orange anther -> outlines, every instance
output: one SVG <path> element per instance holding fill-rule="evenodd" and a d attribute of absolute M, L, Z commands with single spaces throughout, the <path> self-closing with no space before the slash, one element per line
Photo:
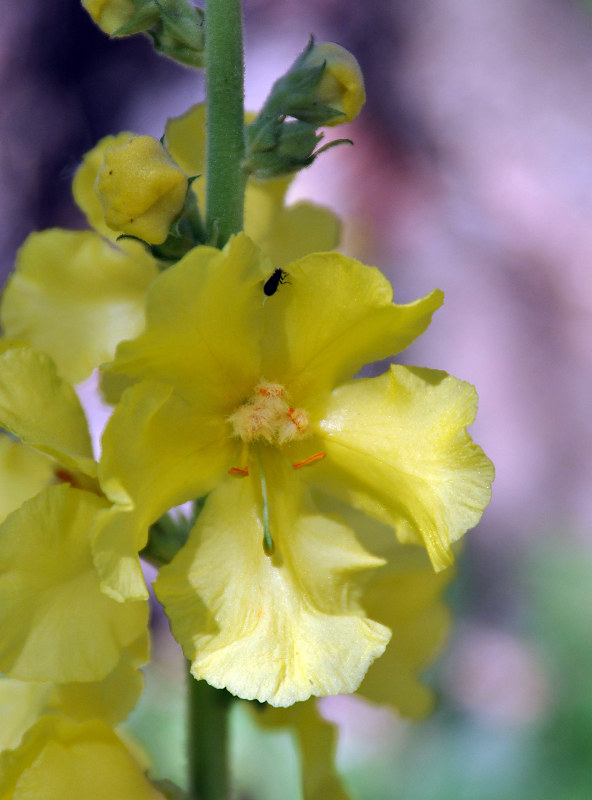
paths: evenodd
<path fill-rule="evenodd" d="M 229 474 L 238 476 L 245 477 L 249 475 L 249 467 L 241 468 L 235 467 L 231 467 L 228 471 Z"/>
<path fill-rule="evenodd" d="M 315 462 L 321 460 L 326 457 L 326 453 L 324 451 L 320 451 L 310 456 L 301 462 L 297 462 L 293 463 L 293 469 L 299 469 Z"/>

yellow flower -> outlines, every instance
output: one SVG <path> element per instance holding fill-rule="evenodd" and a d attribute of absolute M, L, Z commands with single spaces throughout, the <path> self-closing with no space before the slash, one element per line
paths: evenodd
<path fill-rule="evenodd" d="M 155 587 L 197 677 L 244 697 L 284 706 L 311 696 L 353 691 L 388 641 L 388 629 L 364 616 L 355 576 L 383 563 L 360 545 L 350 525 L 337 515 L 322 513 L 311 492 L 313 486 L 386 522 L 402 540 L 424 543 L 437 569 L 451 562 L 450 544 L 477 522 L 490 497 L 491 464 L 464 430 L 475 415 L 476 397 L 473 388 L 440 372 L 395 366 L 378 378 L 351 380 L 363 365 L 398 352 L 424 331 L 443 297 L 439 291 L 408 305 L 393 305 L 391 287 L 379 271 L 335 253 L 314 254 L 286 266 L 289 282 L 267 299 L 262 289 L 272 267 L 245 235 L 236 236 L 223 251 L 199 247 L 154 282 L 149 293 L 146 332 L 135 341 L 122 343 L 108 372 L 142 381 L 127 391 L 105 432 L 101 476 L 104 489 L 114 504 L 95 540 L 95 555 L 105 582 L 124 595 L 134 583 L 130 577 L 134 554 L 146 543 L 146 526 L 173 505 L 211 492 L 186 545 L 160 575 Z M 123 529 L 126 516 L 136 518 L 136 535 L 126 542 Z M 120 585 L 115 564 L 124 557 L 127 585 Z"/>
<path fill-rule="evenodd" d="M 124 651 L 146 646 L 147 606 L 143 601 L 117 603 L 101 591 L 100 579 L 92 559 L 91 534 L 98 517 L 109 505 L 98 486 L 88 427 L 79 401 L 72 387 L 59 377 L 50 359 L 29 349 L 2 341 L 0 345 L 0 424 L 28 445 L 56 460 L 55 474 L 68 482 L 48 487 L 29 497 L 0 524 L 0 669 L 7 676 L 25 680 L 65 683 L 77 681 L 100 682 L 122 662 Z"/>
<path fill-rule="evenodd" d="M 357 117 L 366 99 L 363 77 L 359 64 L 353 55 L 343 47 L 335 43 L 328 43 L 314 44 L 308 55 L 305 62 L 307 66 L 316 66 L 325 63 L 325 68 L 319 84 L 315 90 L 315 95 L 320 102 L 341 112 L 344 116 L 340 116 L 326 123 L 332 126 L 351 121 Z"/>
<path fill-rule="evenodd" d="M 112 359 L 118 342 L 138 335 L 144 327 L 144 309 L 147 287 L 158 273 L 157 263 L 141 244 L 132 240 L 116 240 L 119 234 L 107 226 L 94 186 L 107 149 L 122 145 L 133 136 L 130 132 L 103 138 L 86 156 L 73 179 L 73 195 L 94 231 L 69 231 L 54 229 L 32 234 L 26 241 L 17 255 L 16 268 L 5 288 L 0 309 L 0 320 L 6 336 L 27 342 L 37 349 L 50 355 L 56 363 L 61 376 L 73 383 L 81 382 L 101 363 Z M 259 184 L 249 180 L 246 191 L 245 230 L 278 267 L 311 252 L 331 249 L 337 245 L 340 223 L 330 211 L 303 201 L 287 207 L 284 200 L 290 181 L 283 179 Z M 203 176 L 205 171 L 205 107 L 202 103 L 181 116 L 168 122 L 166 132 L 167 149 L 186 174 Z M 205 205 L 205 178 L 200 176 L 192 185 L 203 211 Z"/>
<path fill-rule="evenodd" d="M 105 150 L 103 163 L 97 175 L 96 190 L 103 209 L 106 224 L 114 230 L 138 237 L 152 244 L 161 244 L 166 240 L 172 225 L 183 209 L 188 186 L 188 178 L 172 159 L 158 140 L 149 136 L 133 136 L 121 145 L 113 145 Z"/>
<path fill-rule="evenodd" d="M 108 725 L 100 721 L 92 721 L 81 724 L 76 724 L 64 718 L 49 716 L 39 720 L 16 749 L 0 754 L 0 800 L 63 800 L 70 798 L 81 800 L 165 800 L 165 796 L 151 784 L 128 749 Z"/>

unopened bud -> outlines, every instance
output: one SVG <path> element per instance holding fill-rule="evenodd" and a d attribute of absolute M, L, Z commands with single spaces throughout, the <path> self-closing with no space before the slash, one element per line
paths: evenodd
<path fill-rule="evenodd" d="M 316 87 L 314 93 L 319 102 L 338 111 L 340 115 L 326 122 L 327 125 L 332 126 L 351 121 L 357 117 L 366 99 L 363 77 L 359 64 L 353 55 L 340 45 L 333 43 L 314 44 L 307 54 L 305 64 L 310 67 L 326 64 L 320 80 Z"/>
<path fill-rule="evenodd" d="M 127 35 L 147 30 L 159 20 L 160 16 L 158 5 L 152 0 L 82 0 L 82 5 L 88 12 L 95 23 L 105 32 L 110 35 Z"/>
<path fill-rule="evenodd" d="M 172 225 L 183 210 L 188 186 L 188 179 L 184 172 L 178 167 L 158 140 L 149 136 L 136 136 L 129 139 L 123 145 L 110 147 L 105 151 L 104 160 L 97 177 L 95 188 L 103 209 L 106 223 L 110 228 L 139 238 L 151 244 L 161 244 L 166 240 Z"/>

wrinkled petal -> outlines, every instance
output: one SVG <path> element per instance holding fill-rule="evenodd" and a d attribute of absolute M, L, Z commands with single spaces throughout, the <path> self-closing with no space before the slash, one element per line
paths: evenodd
<path fill-rule="evenodd" d="M 147 603 L 117 603 L 101 592 L 90 549 L 89 533 L 96 514 L 106 503 L 94 494 L 61 485 L 48 489 L 27 502 L 5 520 L 0 529 L 0 670 L 9 676 L 25 680 L 66 682 L 101 680 L 117 665 L 122 650 L 141 636 L 147 624 Z"/>
<path fill-rule="evenodd" d="M 333 391 L 322 419 L 316 424 L 319 441 L 327 457 L 304 475 L 307 479 L 371 515 L 395 527 L 400 542 L 424 543 L 435 569 L 442 569 L 454 560 L 449 546 L 478 522 L 490 498 L 494 467 L 465 430 L 475 419 L 477 400 L 473 386 L 438 371 L 397 366 L 376 378 L 355 380 Z"/>
<path fill-rule="evenodd" d="M 54 462 L 46 456 L 7 436 L 0 435 L 0 524 L 10 512 L 18 508 L 27 500 L 37 494 L 49 485 L 54 478 Z"/>
<path fill-rule="evenodd" d="M 85 414 L 73 387 L 58 376 L 55 365 L 47 355 L 33 351 L 27 347 L 9 347 L 5 349 L 0 348 L 0 424 L 27 444 L 57 459 L 62 465 L 82 472 L 91 477 L 96 475 L 97 469 L 93 458 L 91 441 Z"/>
<path fill-rule="evenodd" d="M 109 147 L 122 145 L 135 134 L 128 132 L 123 132 L 116 135 L 112 135 L 102 138 L 84 157 L 75 174 L 72 185 L 73 196 L 77 204 L 85 214 L 90 225 L 104 237 L 113 241 L 120 235 L 107 226 L 104 217 L 103 209 L 95 189 L 95 184 L 98 172 L 103 163 L 105 150 Z"/>
<path fill-rule="evenodd" d="M 248 238 L 241 234 L 232 238 L 222 252 L 210 247 L 198 247 L 191 251 L 176 265 L 165 272 L 153 283 L 148 294 L 146 331 L 132 342 L 123 342 L 118 348 L 115 361 L 108 367 L 108 372 L 172 384 L 180 395 L 192 401 L 197 408 L 228 416 L 251 390 L 260 376 L 260 352 L 259 343 L 262 330 L 263 298 L 262 282 L 271 271 L 268 262 Z"/>
<path fill-rule="evenodd" d="M 155 261 L 138 242 L 125 242 L 125 249 L 112 245 L 93 232 L 69 231 L 52 229 L 30 235 L 17 255 L 16 270 L 9 280 L 2 299 L 1 317 L 5 335 L 25 341 L 54 359 L 62 376 L 74 384 L 83 381 L 99 363 L 112 359 L 118 341 L 139 335 L 144 326 L 144 307 L 147 288 L 158 273 Z"/>
<path fill-rule="evenodd" d="M 41 719 L 27 734 L 18 749 L 0 754 L 0 783 L 2 800 L 30 800 L 37 797 L 46 800 L 63 800 L 70 798 L 81 800 L 164 800 L 164 796 L 149 782 L 127 748 L 108 725 L 98 720 L 77 725 L 64 718 L 49 716 Z"/>
<path fill-rule="evenodd" d="M 204 415 L 174 394 L 170 386 L 142 382 L 127 391 L 111 417 L 103 435 L 103 451 L 100 470 L 101 485 L 105 493 L 115 505 L 97 517 L 93 545 L 95 563 L 103 581 L 103 589 L 117 599 L 146 596 L 146 590 L 138 559 L 138 552 L 146 544 L 149 525 L 172 507 L 205 494 L 211 490 L 236 459 L 237 443 L 228 437 L 228 425 L 222 417 L 214 418 Z"/>
<path fill-rule="evenodd" d="M 272 558 L 263 552 L 262 502 L 255 468 L 248 478 L 228 477 L 210 494 L 187 543 L 169 565 L 162 568 L 154 589 L 164 606 L 174 634 L 191 662 L 194 676 L 240 696 L 284 707 L 312 696 L 355 691 L 370 663 L 382 653 L 389 637 L 388 629 L 365 618 L 357 601 L 352 575 L 381 563 L 361 548 L 350 530 L 339 520 L 320 515 L 290 467 L 269 452 L 268 474 L 270 530 L 276 547 Z"/>
<path fill-rule="evenodd" d="M 287 709 L 267 706 L 261 712 L 252 712 L 253 722 L 266 727 L 292 729 L 299 747 L 302 791 L 303 800 L 350 800 L 351 797 L 341 782 L 335 766 L 338 732 L 336 726 L 322 717 L 318 710 L 316 701 L 311 699 L 303 703 L 299 703 Z"/>
<path fill-rule="evenodd" d="M 424 298 L 405 305 L 392 304 L 392 287 L 378 270 L 336 253 L 310 255 L 287 266 L 289 285 L 283 286 L 266 302 L 263 371 L 267 380 L 276 380 L 289 387 L 297 405 L 311 408 L 341 381 L 351 378 L 366 364 L 395 354 L 406 347 L 427 328 L 433 313 L 443 302 L 443 294 L 436 290 Z"/>

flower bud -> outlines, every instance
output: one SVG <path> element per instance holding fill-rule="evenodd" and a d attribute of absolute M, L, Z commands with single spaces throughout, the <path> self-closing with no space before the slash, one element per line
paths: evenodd
<path fill-rule="evenodd" d="M 126 35 L 146 30 L 153 26 L 160 18 L 160 13 L 156 3 L 144 0 L 82 0 L 82 4 L 96 24 L 105 32 L 110 35 L 117 35 L 120 29 L 125 29 Z"/>
<path fill-rule="evenodd" d="M 333 43 L 314 44 L 307 54 L 305 64 L 309 67 L 319 66 L 324 63 L 325 67 L 320 80 L 314 91 L 316 99 L 323 104 L 341 112 L 339 116 L 324 123 L 331 126 L 351 121 L 357 117 L 366 99 L 363 77 L 359 64 L 353 55 L 340 45 Z"/>
<path fill-rule="evenodd" d="M 103 209 L 106 223 L 110 228 L 142 239 L 151 244 L 161 244 L 166 240 L 172 225 L 183 209 L 188 187 L 188 179 L 184 172 L 178 167 L 158 140 L 149 136 L 134 136 L 122 145 L 106 148 L 103 162 L 97 177 L 95 188 Z"/>

